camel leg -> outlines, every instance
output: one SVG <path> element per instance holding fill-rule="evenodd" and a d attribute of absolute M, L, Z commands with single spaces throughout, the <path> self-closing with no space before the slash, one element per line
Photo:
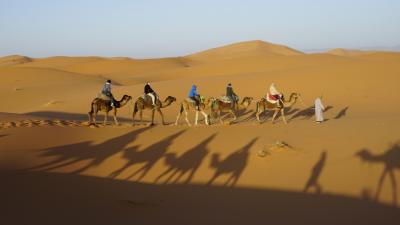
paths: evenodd
<path fill-rule="evenodd" d="M 233 121 L 234 121 L 238 118 L 237 117 L 233 110 L 230 111 L 230 112 L 233 117 Z"/>
<path fill-rule="evenodd" d="M 185 109 L 185 119 L 189 127 L 190 126 L 191 126 L 190 122 L 188 118 L 188 113 Z"/>
<path fill-rule="evenodd" d="M 179 112 L 176 119 L 175 124 L 176 127 L 178 124 L 179 119 L 182 113 L 180 112 Z"/>
<path fill-rule="evenodd" d="M 275 110 L 275 111 L 272 118 L 272 124 L 274 124 L 274 122 L 275 118 L 279 111 L 280 110 Z"/>
<path fill-rule="evenodd" d="M 210 125 L 210 123 L 208 119 L 209 119 L 207 114 L 203 111 L 201 111 L 202 115 L 204 116 L 206 125 Z"/>
<path fill-rule="evenodd" d="M 97 111 L 94 111 L 92 119 L 93 119 L 93 123 L 96 125 Z"/>
<path fill-rule="evenodd" d="M 283 122 L 286 124 L 287 124 L 287 123 L 284 113 L 284 108 L 281 109 L 281 114 Z"/>
<path fill-rule="evenodd" d="M 198 124 L 198 115 L 199 111 L 196 110 L 195 117 L 195 126 L 199 125 Z"/>
<path fill-rule="evenodd" d="M 392 187 L 393 201 L 393 205 L 396 206 L 397 204 L 397 195 L 396 190 L 397 186 L 395 176 L 393 170 L 388 170 L 388 172 L 392 182 Z"/>
<path fill-rule="evenodd" d="M 377 191 L 375 197 L 375 201 L 377 201 L 380 194 L 381 189 L 383 184 L 384 178 L 385 178 L 388 171 L 388 167 L 387 169 L 386 167 L 382 174 L 379 181 Z"/>
<path fill-rule="evenodd" d="M 115 124 L 118 125 L 120 124 L 118 123 L 116 115 L 117 115 L 117 110 L 115 107 L 113 111 L 113 116 Z"/>
<path fill-rule="evenodd" d="M 108 117 L 108 112 L 109 111 L 105 112 L 105 117 L 104 118 L 103 125 L 106 125 Z"/>
<path fill-rule="evenodd" d="M 132 116 L 132 122 L 133 126 L 135 123 L 135 118 L 137 111 L 138 110 L 134 110 Z"/>
<path fill-rule="evenodd" d="M 154 120 L 155 110 L 153 107 L 152 112 L 152 116 L 150 125 L 154 125 Z"/>
<path fill-rule="evenodd" d="M 140 122 L 144 121 L 143 120 L 143 109 L 141 109 L 139 110 Z"/>
<path fill-rule="evenodd" d="M 157 110 L 160 115 L 162 120 L 162 124 L 165 125 L 166 125 L 163 114 L 161 110 L 162 109 L 159 109 Z"/>

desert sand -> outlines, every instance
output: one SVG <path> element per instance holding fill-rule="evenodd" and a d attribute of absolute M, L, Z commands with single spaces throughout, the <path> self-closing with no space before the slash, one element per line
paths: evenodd
<path fill-rule="evenodd" d="M 284 46 L 261 41 L 249 41 L 220 47 L 182 57 L 153 59 L 90 57 L 64 57 L 34 58 L 16 55 L 0 58 L 0 185 L 2 224 L 238 224 L 399 224 L 400 164 L 400 93 L 398 89 L 400 78 L 400 53 L 335 49 L 325 53 L 309 54 Z M 132 102 L 118 111 L 119 126 L 113 125 L 111 116 L 108 125 L 89 126 L 87 113 L 93 100 L 107 79 L 113 80 L 113 93 L 118 100 L 126 93 L 135 99 L 142 95 L 144 83 L 149 82 L 163 100 L 169 95 L 176 97 L 178 101 L 163 110 L 168 125 L 163 126 L 156 112 L 156 126 L 148 126 L 151 111 L 144 111 L 144 121 L 132 127 Z M 182 117 L 178 126 L 174 126 L 180 103 L 187 95 L 192 84 L 197 84 L 199 92 L 206 97 L 222 95 L 230 81 L 239 97 L 251 96 L 254 100 L 248 109 L 240 112 L 237 121 L 223 125 L 216 121 L 207 127 L 202 119 L 197 127 L 188 127 Z M 279 117 L 275 124 L 271 124 L 271 113 L 264 113 L 262 123 L 257 122 L 255 116 L 255 102 L 265 96 L 272 81 L 286 96 L 295 91 L 300 93 L 304 104 L 298 102 L 286 111 L 287 125 Z M 326 110 L 324 124 L 314 123 L 313 101 L 322 95 Z M 358 153 L 363 150 L 369 157 L 359 157 Z M 195 113 L 191 113 L 189 119 L 193 123 Z M 97 120 L 102 121 L 102 113 Z"/>

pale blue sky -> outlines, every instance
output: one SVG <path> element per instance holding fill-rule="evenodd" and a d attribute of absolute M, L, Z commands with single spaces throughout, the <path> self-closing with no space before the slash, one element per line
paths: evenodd
<path fill-rule="evenodd" d="M 259 39 L 275 43 L 284 44 L 297 49 L 319 49 L 337 47 L 353 48 L 373 46 L 400 46 L 400 0 L 222 0 L 70 0 L 0 0 L 0 55 L 19 54 L 37 57 L 57 55 L 72 55 L 129 56 L 139 58 L 173 56 L 183 55 L 213 47 L 240 41 Z"/>

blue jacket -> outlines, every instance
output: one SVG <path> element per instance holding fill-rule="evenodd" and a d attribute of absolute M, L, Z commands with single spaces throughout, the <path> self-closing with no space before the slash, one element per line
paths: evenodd
<path fill-rule="evenodd" d="M 194 97 L 198 96 L 197 92 L 197 88 L 196 85 L 193 85 L 189 94 L 189 97 Z"/>

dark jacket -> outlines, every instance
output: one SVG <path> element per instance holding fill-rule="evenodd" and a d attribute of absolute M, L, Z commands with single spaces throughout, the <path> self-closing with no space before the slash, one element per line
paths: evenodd
<path fill-rule="evenodd" d="M 144 92 L 145 94 L 154 93 L 154 91 L 150 86 L 149 84 L 146 84 L 144 88 Z"/>
<path fill-rule="evenodd" d="M 236 95 L 233 90 L 232 86 L 227 86 L 226 92 L 226 96 L 231 98 L 235 98 L 236 96 Z"/>

